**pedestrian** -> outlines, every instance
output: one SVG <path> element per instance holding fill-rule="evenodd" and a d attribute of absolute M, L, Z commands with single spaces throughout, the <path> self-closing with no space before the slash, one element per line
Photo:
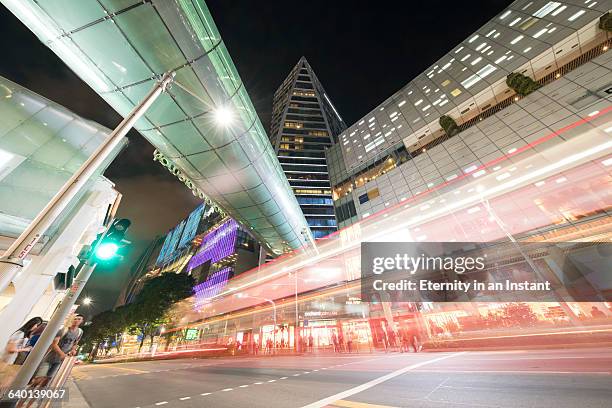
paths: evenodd
<path fill-rule="evenodd" d="M 49 382 L 56 373 L 66 357 L 76 355 L 78 343 L 82 337 L 83 331 L 79 326 L 83 323 L 84 319 L 83 315 L 77 313 L 73 318 L 69 327 L 61 329 L 58 331 L 49 350 L 38 368 L 34 377 L 31 383 L 32 387 L 44 386 Z"/>
<path fill-rule="evenodd" d="M 314 346 L 314 339 L 311 333 L 308 338 L 308 343 L 309 351 L 312 352 L 313 352 Z"/>
<path fill-rule="evenodd" d="M 11 335 L 2 353 L 0 360 L 0 396 L 5 388 L 9 386 L 19 368 L 15 363 L 19 353 L 31 351 L 31 347 L 25 346 L 32 332 L 38 328 L 43 321 L 41 317 L 35 317 L 28 320 L 27 322 Z"/>
<path fill-rule="evenodd" d="M 339 345 L 338 338 L 335 332 L 332 335 L 332 341 L 334 348 L 334 352 L 339 352 Z"/>
<path fill-rule="evenodd" d="M 415 325 L 413 324 L 409 324 L 409 326 L 407 330 L 408 344 L 411 345 L 415 353 L 419 351 L 419 337 L 418 332 Z M 406 349 L 407 353 L 409 349 L 408 345 L 407 344 Z"/>
<path fill-rule="evenodd" d="M 348 353 L 352 353 L 353 337 L 353 332 L 349 331 L 347 341 L 347 345 Z"/>
<path fill-rule="evenodd" d="M 409 350 L 409 337 L 408 330 L 405 328 L 401 328 L 399 333 L 400 337 L 400 351 L 401 353 L 410 351 Z"/>
<path fill-rule="evenodd" d="M 14 364 L 18 365 L 22 365 L 29 354 L 31 350 L 34 347 L 48 323 L 44 321 L 33 330 L 32 330 L 27 341 L 25 347 L 30 349 L 30 350 L 24 351 L 19 352 L 17 358 L 14 363 Z"/>

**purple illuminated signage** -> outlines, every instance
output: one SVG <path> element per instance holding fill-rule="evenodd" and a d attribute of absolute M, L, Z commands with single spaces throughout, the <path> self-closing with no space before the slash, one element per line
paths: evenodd
<path fill-rule="evenodd" d="M 225 286 L 228 280 L 231 270 L 230 266 L 219 271 L 218 271 L 213 274 L 204 282 L 194 287 L 194 291 L 196 299 L 196 304 L 200 304 L 210 298 L 218 294 Z"/>
<path fill-rule="evenodd" d="M 189 271 L 205 263 L 210 260 L 211 264 L 216 262 L 234 253 L 238 226 L 237 222 L 231 219 L 224 223 L 215 230 L 208 234 L 203 239 L 199 250 L 190 260 L 187 270 Z"/>

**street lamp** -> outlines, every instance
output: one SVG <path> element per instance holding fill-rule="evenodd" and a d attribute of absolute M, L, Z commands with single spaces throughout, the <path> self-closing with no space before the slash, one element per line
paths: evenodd
<path fill-rule="evenodd" d="M 83 305 L 87 306 L 91 305 L 93 301 L 92 302 L 92 298 L 88 297 L 85 297 L 82 302 Z"/>
<path fill-rule="evenodd" d="M 222 106 L 217 108 L 213 111 L 215 122 L 220 126 L 226 127 L 230 125 L 233 120 L 233 114 L 231 110 L 226 107 Z"/>
<path fill-rule="evenodd" d="M 274 301 L 270 299 L 261 297 L 253 296 L 243 293 L 238 293 L 234 295 L 238 298 L 249 298 L 262 300 L 271 303 L 273 308 L 273 322 L 274 326 L 273 331 L 273 350 L 275 346 L 276 348 L 276 330 L 277 326 L 276 313 L 276 305 Z"/>

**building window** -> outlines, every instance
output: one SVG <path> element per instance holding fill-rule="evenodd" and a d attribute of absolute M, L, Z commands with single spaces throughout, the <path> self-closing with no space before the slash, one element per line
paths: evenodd
<path fill-rule="evenodd" d="M 284 125 L 287 128 L 301 129 L 303 127 L 303 123 L 301 122 L 296 122 L 286 121 Z"/>
<path fill-rule="evenodd" d="M 299 90 L 297 89 L 293 91 L 293 95 L 295 96 L 310 97 L 315 97 L 315 92 L 313 91 L 303 90 Z"/>

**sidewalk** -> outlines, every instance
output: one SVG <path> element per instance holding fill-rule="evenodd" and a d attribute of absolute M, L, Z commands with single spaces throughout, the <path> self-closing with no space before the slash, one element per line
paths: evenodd
<path fill-rule="evenodd" d="M 530 332 L 526 329 L 516 332 L 500 332 L 496 333 L 486 332 L 477 332 L 460 334 L 452 338 L 440 339 L 431 339 L 423 344 L 423 349 L 427 351 L 449 351 L 498 350 L 550 348 L 603 347 L 612 347 L 612 326 L 599 326 L 597 327 L 586 327 L 545 330 L 534 329 Z"/>
<path fill-rule="evenodd" d="M 71 376 L 65 383 L 65 387 L 68 393 L 68 400 L 61 403 L 61 408 L 89 408 L 90 406 L 82 394 L 76 383 Z"/>

